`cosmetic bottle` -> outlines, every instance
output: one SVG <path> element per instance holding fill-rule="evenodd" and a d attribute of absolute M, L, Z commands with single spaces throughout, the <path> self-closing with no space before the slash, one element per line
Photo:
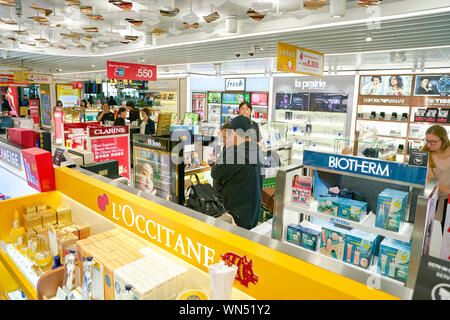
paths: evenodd
<path fill-rule="evenodd" d="M 13 212 L 13 227 L 10 232 L 10 236 L 11 242 L 16 249 L 20 252 L 21 252 L 22 247 L 24 244 L 24 240 L 25 230 L 20 224 L 20 217 L 19 213 L 17 209 L 16 208 Z"/>
<path fill-rule="evenodd" d="M 123 293 L 121 295 L 121 300 L 134 300 L 135 298 L 135 296 L 132 290 L 133 287 L 131 285 L 127 284 L 126 286 L 125 284 L 125 289 Z"/>
<path fill-rule="evenodd" d="M 351 261 L 352 249 L 353 244 L 352 246 L 352 244 L 348 244 L 347 247 L 347 262 L 350 262 Z"/>
<path fill-rule="evenodd" d="M 359 260 L 360 256 L 359 247 L 357 247 L 354 253 L 354 259 L 353 263 L 356 265 L 359 265 Z"/>
<path fill-rule="evenodd" d="M 75 274 L 76 268 L 76 260 L 75 251 L 71 250 L 69 250 L 69 254 L 65 257 L 66 270 L 65 289 L 69 291 L 73 290 L 76 286 L 76 279 L 77 279 Z"/>
<path fill-rule="evenodd" d="M 324 244 L 326 247 L 326 230 L 322 229 L 321 232 L 323 246 Z"/>
<path fill-rule="evenodd" d="M 88 256 L 86 259 L 83 263 L 83 273 L 82 294 L 82 300 L 91 300 L 92 298 L 92 275 L 93 257 Z"/>
<path fill-rule="evenodd" d="M 388 276 L 392 278 L 394 278 L 395 274 L 395 270 L 396 266 L 395 258 L 393 258 L 390 263 L 389 266 L 389 272 Z"/>
<path fill-rule="evenodd" d="M 326 250 L 329 251 L 331 250 L 331 242 L 332 242 L 330 237 L 327 238 L 326 246 Z"/>
<path fill-rule="evenodd" d="M 381 254 L 381 274 L 383 274 L 384 275 L 386 271 L 384 270 L 386 269 L 387 255 L 383 254 L 382 256 Z"/>

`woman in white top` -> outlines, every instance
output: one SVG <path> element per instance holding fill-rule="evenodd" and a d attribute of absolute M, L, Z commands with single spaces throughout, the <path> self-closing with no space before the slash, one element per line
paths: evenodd
<path fill-rule="evenodd" d="M 445 128 L 439 125 L 433 125 L 427 129 L 425 141 L 426 143 L 422 150 L 430 153 L 429 166 L 428 179 L 437 177 L 439 180 L 439 194 L 441 199 L 447 198 L 450 192 L 450 144 L 447 132 Z M 442 223 L 444 226 L 447 205 L 446 204 L 447 200 L 444 204 L 444 213 Z"/>

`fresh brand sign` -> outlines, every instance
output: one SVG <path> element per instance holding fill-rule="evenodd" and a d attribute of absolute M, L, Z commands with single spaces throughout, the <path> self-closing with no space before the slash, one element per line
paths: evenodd
<path fill-rule="evenodd" d="M 410 166 L 410 165 L 393 162 L 367 158 L 322 153 L 313 151 L 305 150 L 304 152 L 303 165 L 306 167 L 312 167 L 320 170 L 320 168 L 345 173 L 357 174 L 367 176 L 402 182 L 409 183 L 417 185 L 424 186 L 426 182 L 427 172 L 427 167 Z"/>
<path fill-rule="evenodd" d="M 225 82 L 225 90 L 228 91 L 245 91 L 245 87 L 246 79 L 244 78 L 237 78 L 235 79 L 226 79 Z"/>

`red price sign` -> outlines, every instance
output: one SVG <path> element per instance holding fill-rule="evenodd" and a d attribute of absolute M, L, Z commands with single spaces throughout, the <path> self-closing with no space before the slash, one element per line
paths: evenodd
<path fill-rule="evenodd" d="M 73 85 L 73 89 L 83 89 L 83 82 L 73 82 L 72 87 Z"/>
<path fill-rule="evenodd" d="M 123 79 L 130 80 L 153 81 L 157 81 L 157 71 L 156 66 L 152 65 L 135 64 L 129 63 L 109 61 L 107 63 L 107 77 L 110 79 Z"/>

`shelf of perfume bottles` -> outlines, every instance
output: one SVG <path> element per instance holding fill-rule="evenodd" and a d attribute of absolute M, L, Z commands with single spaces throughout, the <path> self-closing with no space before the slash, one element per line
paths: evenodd
<path fill-rule="evenodd" d="M 375 224 L 375 214 L 371 212 L 367 214 L 365 218 L 359 222 L 349 220 L 327 214 L 322 213 L 317 210 L 318 206 L 318 202 L 314 201 L 307 207 L 290 201 L 286 204 L 285 208 L 296 213 L 300 213 L 318 218 L 334 224 L 337 223 L 347 227 L 354 228 L 367 232 L 387 237 L 393 239 L 405 242 L 409 242 L 411 240 L 414 227 L 415 226 L 411 223 L 404 222 L 400 228 L 399 232 L 392 231 L 376 227 Z"/>

